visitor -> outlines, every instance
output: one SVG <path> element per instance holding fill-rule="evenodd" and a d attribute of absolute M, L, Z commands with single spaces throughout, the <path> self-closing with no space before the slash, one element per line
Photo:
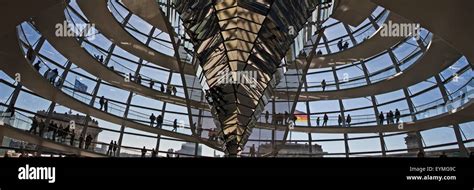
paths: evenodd
<path fill-rule="evenodd" d="M 140 74 L 138 74 L 136 82 L 137 84 L 141 84 L 141 82 L 142 78 Z"/>
<path fill-rule="evenodd" d="M 196 135 L 196 122 L 195 122 L 190 126 L 191 128 L 192 135 Z"/>
<path fill-rule="evenodd" d="M 144 146 L 141 151 L 141 156 L 142 158 L 145 157 L 147 150 L 145 146 Z"/>
<path fill-rule="evenodd" d="M 113 140 L 111 140 L 109 144 L 109 146 L 107 152 L 107 156 L 111 155 L 114 147 Z"/>
<path fill-rule="evenodd" d="M 177 124 L 177 120 L 176 118 L 173 122 L 173 130 L 171 131 L 176 132 L 177 132 L 177 126 L 178 128 Z"/>
<path fill-rule="evenodd" d="M 338 116 L 338 126 L 341 126 L 342 121 L 342 117 L 340 113 Z"/>
<path fill-rule="evenodd" d="M 252 144 L 252 145 L 249 152 L 250 153 L 250 157 L 255 157 L 256 149 L 255 148 L 255 144 Z"/>
<path fill-rule="evenodd" d="M 174 96 L 176 96 L 177 90 L 178 89 L 174 86 L 172 86 L 172 91 Z"/>
<path fill-rule="evenodd" d="M 203 130 L 201 126 L 197 126 L 197 134 L 200 138 L 202 136 L 202 132 Z"/>
<path fill-rule="evenodd" d="M 328 117 L 329 116 L 325 113 L 323 117 L 323 125 L 321 126 L 327 126 Z"/>
<path fill-rule="evenodd" d="M 163 84 L 162 83 L 160 89 L 160 90 L 163 94 L 165 90 L 165 88 Z"/>
<path fill-rule="evenodd" d="M 70 134 L 70 146 L 74 146 L 75 136 L 75 129 L 73 129 Z"/>
<path fill-rule="evenodd" d="M 324 93 L 326 86 L 326 82 L 324 78 L 321 83 L 322 90 Z"/>
<path fill-rule="evenodd" d="M 157 123 L 156 127 L 161 128 L 162 128 L 163 120 L 163 119 L 162 115 L 159 115 L 156 119 Z"/>
<path fill-rule="evenodd" d="M 56 68 L 54 69 L 50 72 L 50 75 L 49 82 L 54 85 L 54 83 L 59 74 L 57 69 Z"/>
<path fill-rule="evenodd" d="M 152 113 L 150 117 L 149 116 L 150 122 L 150 127 L 153 127 L 154 126 L 154 122 L 156 118 L 154 114 Z"/>
<path fill-rule="evenodd" d="M 316 120 L 316 123 L 319 128 L 320 125 L 320 117 L 318 116 Z"/>
<path fill-rule="evenodd" d="M 400 115 L 401 117 L 400 110 L 399 112 L 398 107 L 395 111 L 396 124 L 397 123 L 398 124 L 400 120 Z"/>
<path fill-rule="evenodd" d="M 79 138 L 79 148 L 83 149 L 82 148 L 83 142 L 84 141 L 84 137 L 81 133 L 81 136 Z"/>
<path fill-rule="evenodd" d="M 106 99 L 104 105 L 104 111 L 107 112 L 108 112 L 108 101 L 110 100 Z"/>
<path fill-rule="evenodd" d="M 88 150 L 89 150 L 89 148 L 91 144 L 93 138 L 92 137 L 89 133 L 86 137 L 85 144 L 85 149 Z"/>
<path fill-rule="evenodd" d="M 152 80 L 151 79 L 149 88 L 153 89 L 155 82 Z"/>
<path fill-rule="evenodd" d="M 67 125 L 64 130 L 63 132 L 63 136 L 64 140 L 62 141 L 66 141 L 68 134 L 69 136 L 70 129 L 70 125 Z"/>
<path fill-rule="evenodd" d="M 351 119 L 350 113 L 349 115 L 348 113 L 346 120 L 347 126 L 350 127 Z"/>
<path fill-rule="evenodd" d="M 104 106 L 105 102 L 105 100 L 104 96 L 101 96 L 99 100 L 100 110 L 102 110 Z"/>
<path fill-rule="evenodd" d="M 114 158 L 115 157 L 118 150 L 118 146 L 117 141 L 114 141 L 113 154 Z"/>
<path fill-rule="evenodd" d="M 380 112 L 379 117 L 379 124 L 382 125 L 383 125 L 384 121 L 384 116 L 383 112 Z"/>
<path fill-rule="evenodd" d="M 387 125 L 391 124 L 390 123 L 390 114 L 389 113 L 391 112 L 387 112 L 386 115 L 386 117 Z"/>
<path fill-rule="evenodd" d="M 45 74 L 44 72 L 43 77 L 47 79 L 48 80 L 49 80 L 48 76 L 50 75 L 51 70 L 49 67 L 46 72 L 45 70 Z"/>
<path fill-rule="evenodd" d="M 41 69 L 40 62 L 41 61 L 37 61 L 34 65 L 35 70 L 39 71 Z"/>
<path fill-rule="evenodd" d="M 154 158 L 157 156 L 157 151 L 153 148 L 152 147 L 151 153 L 151 157 Z"/>
<path fill-rule="evenodd" d="M 284 117 L 284 124 L 287 124 L 288 122 L 289 117 L 289 113 L 286 111 L 285 110 Z"/>
<path fill-rule="evenodd" d="M 343 50 L 343 41 L 344 40 L 340 39 L 337 44 L 339 51 Z"/>
<path fill-rule="evenodd" d="M 317 53 L 317 55 L 322 55 L 323 54 L 321 50 L 318 50 Z"/>
<path fill-rule="evenodd" d="M 393 114 L 392 110 L 389 111 L 390 119 L 390 123 L 392 124 L 396 123 L 394 121 L 394 112 Z"/>
<path fill-rule="evenodd" d="M 343 46 L 343 50 L 345 50 L 349 47 L 349 43 L 346 41 Z"/>
<path fill-rule="evenodd" d="M 34 51 L 32 47 L 30 47 L 32 46 L 28 47 L 26 55 L 26 57 L 29 61 L 33 61 L 34 55 Z"/>
<path fill-rule="evenodd" d="M 104 63 L 104 58 L 102 54 L 101 56 L 100 56 L 98 61 L 101 63 Z"/>

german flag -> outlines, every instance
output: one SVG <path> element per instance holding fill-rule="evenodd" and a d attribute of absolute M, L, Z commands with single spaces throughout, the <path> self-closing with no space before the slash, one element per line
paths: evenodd
<path fill-rule="evenodd" d="M 298 122 L 306 122 L 308 121 L 308 117 L 306 113 L 296 110 L 295 111 L 294 115 L 295 115 L 297 119 L 295 120 Z"/>

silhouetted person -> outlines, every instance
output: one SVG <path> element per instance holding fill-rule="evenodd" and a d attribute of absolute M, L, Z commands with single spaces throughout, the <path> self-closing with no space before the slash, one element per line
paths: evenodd
<path fill-rule="evenodd" d="M 138 75 L 137 78 L 136 83 L 141 84 L 141 82 L 142 78 L 141 75 Z"/>
<path fill-rule="evenodd" d="M 154 125 L 155 120 L 156 118 L 154 114 L 152 113 L 150 117 L 149 116 L 150 122 L 150 127 L 153 127 Z"/>
<path fill-rule="evenodd" d="M 324 78 L 321 83 L 321 86 L 324 93 L 326 86 L 326 82 Z"/>
<path fill-rule="evenodd" d="M 379 117 L 378 115 L 379 119 L 380 125 L 383 125 L 384 121 L 384 116 L 383 112 L 380 112 Z"/>
<path fill-rule="evenodd" d="M 107 112 L 108 112 L 108 104 L 109 100 L 106 99 L 104 105 L 104 111 Z"/>
<path fill-rule="evenodd" d="M 386 112 L 386 117 L 387 125 L 390 124 L 390 114 L 388 114 L 391 112 L 388 112 L 387 114 Z"/>
<path fill-rule="evenodd" d="M 284 117 L 284 121 L 283 121 L 285 125 L 288 121 L 289 113 L 286 111 L 285 110 Z"/>
<path fill-rule="evenodd" d="M 165 88 L 163 84 L 161 84 L 160 91 L 163 93 L 165 90 Z"/>
<path fill-rule="evenodd" d="M 268 122 L 269 117 L 269 113 L 267 110 L 265 114 L 265 120 L 267 124 Z"/>
<path fill-rule="evenodd" d="M 151 157 L 153 157 L 153 158 L 157 156 L 157 151 L 153 148 L 151 151 Z"/>
<path fill-rule="evenodd" d="M 341 126 L 342 121 L 342 117 L 339 113 L 338 118 L 338 126 Z"/>
<path fill-rule="evenodd" d="M 162 115 L 160 115 L 156 118 L 157 122 L 157 126 L 155 127 L 162 128 L 163 120 L 163 119 Z"/>
<path fill-rule="evenodd" d="M 83 143 L 84 139 L 84 137 L 81 133 L 81 136 L 79 138 L 79 148 L 82 148 Z"/>
<path fill-rule="evenodd" d="M 85 147 L 86 150 L 88 150 L 91 144 L 92 140 L 93 139 L 91 135 L 90 134 L 86 136 Z"/>
<path fill-rule="evenodd" d="M 114 141 L 113 154 L 113 156 L 117 156 L 116 155 L 118 149 L 118 146 L 117 141 Z"/>
<path fill-rule="evenodd" d="M 177 90 L 178 89 L 174 86 L 172 86 L 172 91 L 174 96 L 176 96 Z"/>
<path fill-rule="evenodd" d="M 320 126 L 320 117 L 317 117 L 316 122 L 317 126 Z"/>
<path fill-rule="evenodd" d="M 54 83 L 56 79 L 59 74 L 58 70 L 56 68 L 54 69 L 50 72 L 49 82 L 52 84 L 54 84 Z"/>
<path fill-rule="evenodd" d="M 196 133 L 196 125 L 197 125 L 195 121 L 190 127 L 191 127 L 191 131 L 194 136 Z"/>
<path fill-rule="evenodd" d="M 348 126 L 349 127 L 350 127 L 351 119 L 351 117 L 349 113 L 346 119 L 346 122 Z"/>
<path fill-rule="evenodd" d="M 141 151 L 141 157 L 145 157 L 147 151 L 145 146 L 144 146 Z"/>
<path fill-rule="evenodd" d="M 48 76 L 50 75 L 51 70 L 49 67 L 46 72 L 45 70 L 44 74 L 43 72 L 43 77 L 48 80 L 49 80 Z"/>
<path fill-rule="evenodd" d="M 152 79 L 150 82 L 150 86 L 149 86 L 152 90 L 153 88 L 155 83 Z"/>
<path fill-rule="evenodd" d="M 26 57 L 29 61 L 33 61 L 34 55 L 34 51 L 32 47 L 28 47 L 26 55 Z"/>
<path fill-rule="evenodd" d="M 250 155 L 250 157 L 255 157 L 256 153 L 255 144 L 252 144 L 252 145 L 249 151 Z"/>
<path fill-rule="evenodd" d="M 340 52 L 343 48 L 343 43 L 342 39 L 340 39 L 337 44 L 339 50 Z"/>
<path fill-rule="evenodd" d="M 105 102 L 105 100 L 104 96 L 101 96 L 99 100 L 100 108 L 100 110 L 102 110 L 104 106 Z"/>
<path fill-rule="evenodd" d="M 327 126 L 328 117 L 327 114 L 324 114 L 323 119 L 323 125 L 321 126 Z"/>
<path fill-rule="evenodd" d="M 323 54 L 321 50 L 318 50 L 317 53 L 317 55 L 322 55 Z"/>
<path fill-rule="evenodd" d="M 107 155 L 111 155 L 113 150 L 114 146 L 113 140 L 111 140 L 108 148 Z"/>
<path fill-rule="evenodd" d="M 75 136 L 75 132 L 74 128 L 71 132 L 70 137 L 70 145 L 73 146 L 74 146 Z"/>
<path fill-rule="evenodd" d="M 98 61 L 101 63 L 104 63 L 104 58 L 102 54 L 101 56 L 100 56 Z"/>
<path fill-rule="evenodd" d="M 346 41 L 343 46 L 344 51 L 345 50 L 349 47 L 349 43 Z"/>
<path fill-rule="evenodd" d="M 395 113 L 396 123 L 398 124 L 400 120 L 400 115 L 401 117 L 400 111 L 397 109 L 396 108 Z"/>
<path fill-rule="evenodd" d="M 390 119 L 390 123 L 392 123 L 393 125 L 394 121 L 394 114 L 391 109 L 389 112 Z"/>
<path fill-rule="evenodd" d="M 177 124 L 177 120 L 176 118 L 173 122 L 173 130 L 171 131 L 177 132 L 177 126 L 178 128 Z"/>
<path fill-rule="evenodd" d="M 40 62 L 41 61 L 37 61 L 34 65 L 35 70 L 39 71 L 41 69 Z"/>

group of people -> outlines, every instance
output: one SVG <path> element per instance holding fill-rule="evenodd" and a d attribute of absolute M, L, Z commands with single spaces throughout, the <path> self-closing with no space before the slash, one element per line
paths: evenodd
<path fill-rule="evenodd" d="M 295 115 L 291 115 L 286 111 L 285 110 L 284 114 L 278 113 L 273 115 L 272 124 L 281 124 L 279 125 L 287 124 L 291 121 L 295 122 L 296 121 L 296 117 Z M 267 110 L 265 113 L 265 119 L 266 123 L 269 123 L 269 120 L 270 114 Z"/>
<path fill-rule="evenodd" d="M 147 150 L 145 146 L 143 146 L 143 148 L 141 150 L 141 157 L 145 157 L 147 152 Z M 155 157 L 157 156 L 157 152 L 153 147 L 151 150 L 151 157 Z"/>
<path fill-rule="evenodd" d="M 166 88 L 165 85 L 162 83 L 161 82 L 160 88 L 160 92 L 165 93 L 167 94 L 176 96 L 177 90 L 176 86 L 169 84 Z M 131 79 L 134 79 L 134 82 L 141 85 L 142 83 L 142 77 L 139 73 L 136 77 L 132 77 L 130 72 L 128 77 Z M 155 81 L 151 79 L 150 78 L 149 87 L 149 88 L 154 89 L 155 83 Z"/>
<path fill-rule="evenodd" d="M 107 156 L 114 156 L 115 158 L 119 145 L 118 147 L 117 141 L 115 141 L 111 140 L 109 144 L 107 152 Z"/>
<path fill-rule="evenodd" d="M 156 120 L 156 127 L 158 128 L 162 128 L 163 123 L 164 119 L 162 115 L 161 114 L 157 116 L 156 116 L 152 113 L 149 118 L 150 120 L 150 127 L 153 127 L 155 123 Z M 173 132 L 177 132 L 178 126 L 179 128 L 178 124 L 178 120 L 176 119 L 174 119 L 172 127 L 173 127 Z"/>
<path fill-rule="evenodd" d="M 70 125 L 63 126 L 63 125 L 57 122 L 52 121 L 46 126 L 46 119 L 41 119 L 36 116 L 32 119 L 32 123 L 29 132 L 31 133 L 45 136 L 45 138 L 50 139 L 56 142 L 65 143 L 69 135 L 69 146 L 75 146 L 75 142 L 76 140 L 75 136 L 76 132 L 75 129 L 71 129 Z M 81 148 L 89 149 L 91 144 L 92 144 L 93 138 L 91 134 L 87 134 L 85 138 L 82 134 L 77 140 L 79 141 L 78 147 Z"/>
<path fill-rule="evenodd" d="M 349 43 L 347 41 L 343 43 L 343 41 L 344 40 L 340 39 L 337 44 L 337 45 L 339 49 L 339 51 L 345 50 L 349 47 Z"/>
<path fill-rule="evenodd" d="M 149 116 L 150 122 L 150 127 L 153 127 L 155 122 L 156 119 L 156 127 L 158 128 L 162 128 L 163 121 L 163 117 L 162 115 L 158 115 L 157 117 L 152 113 L 150 117 Z"/>
<path fill-rule="evenodd" d="M 384 124 L 384 121 L 386 121 L 387 125 L 392 124 L 398 124 L 400 120 L 401 115 L 399 110 L 397 109 L 396 108 L 395 113 L 390 110 L 389 113 L 388 111 L 384 117 L 384 113 L 381 111 L 378 116 L 379 120 L 379 124 L 382 125 Z"/>
<path fill-rule="evenodd" d="M 48 70 L 43 74 L 43 78 L 44 76 L 52 85 L 59 86 L 61 80 L 60 79 L 59 77 L 58 79 L 59 73 L 58 69 L 52 69 L 48 68 Z M 59 80 L 56 80 L 57 79 Z"/>
<path fill-rule="evenodd" d="M 106 98 L 103 96 L 101 96 L 99 100 L 100 110 L 104 109 L 105 112 L 108 112 L 108 99 L 104 99 Z"/>
<path fill-rule="evenodd" d="M 95 58 L 98 62 L 103 63 L 104 63 L 104 59 L 103 55 L 98 56 L 100 55 L 94 55 Z"/>
<path fill-rule="evenodd" d="M 344 119 L 340 113 L 338 116 L 338 126 L 342 126 L 342 125 L 344 121 L 347 126 L 348 127 L 350 127 L 351 121 L 352 123 L 352 118 L 350 114 L 348 114 L 345 120 Z M 329 116 L 325 113 L 323 116 L 323 122 L 321 126 L 327 126 L 328 120 L 329 120 Z M 319 126 L 320 126 L 320 122 L 321 120 L 319 116 L 316 119 L 316 125 Z"/>

